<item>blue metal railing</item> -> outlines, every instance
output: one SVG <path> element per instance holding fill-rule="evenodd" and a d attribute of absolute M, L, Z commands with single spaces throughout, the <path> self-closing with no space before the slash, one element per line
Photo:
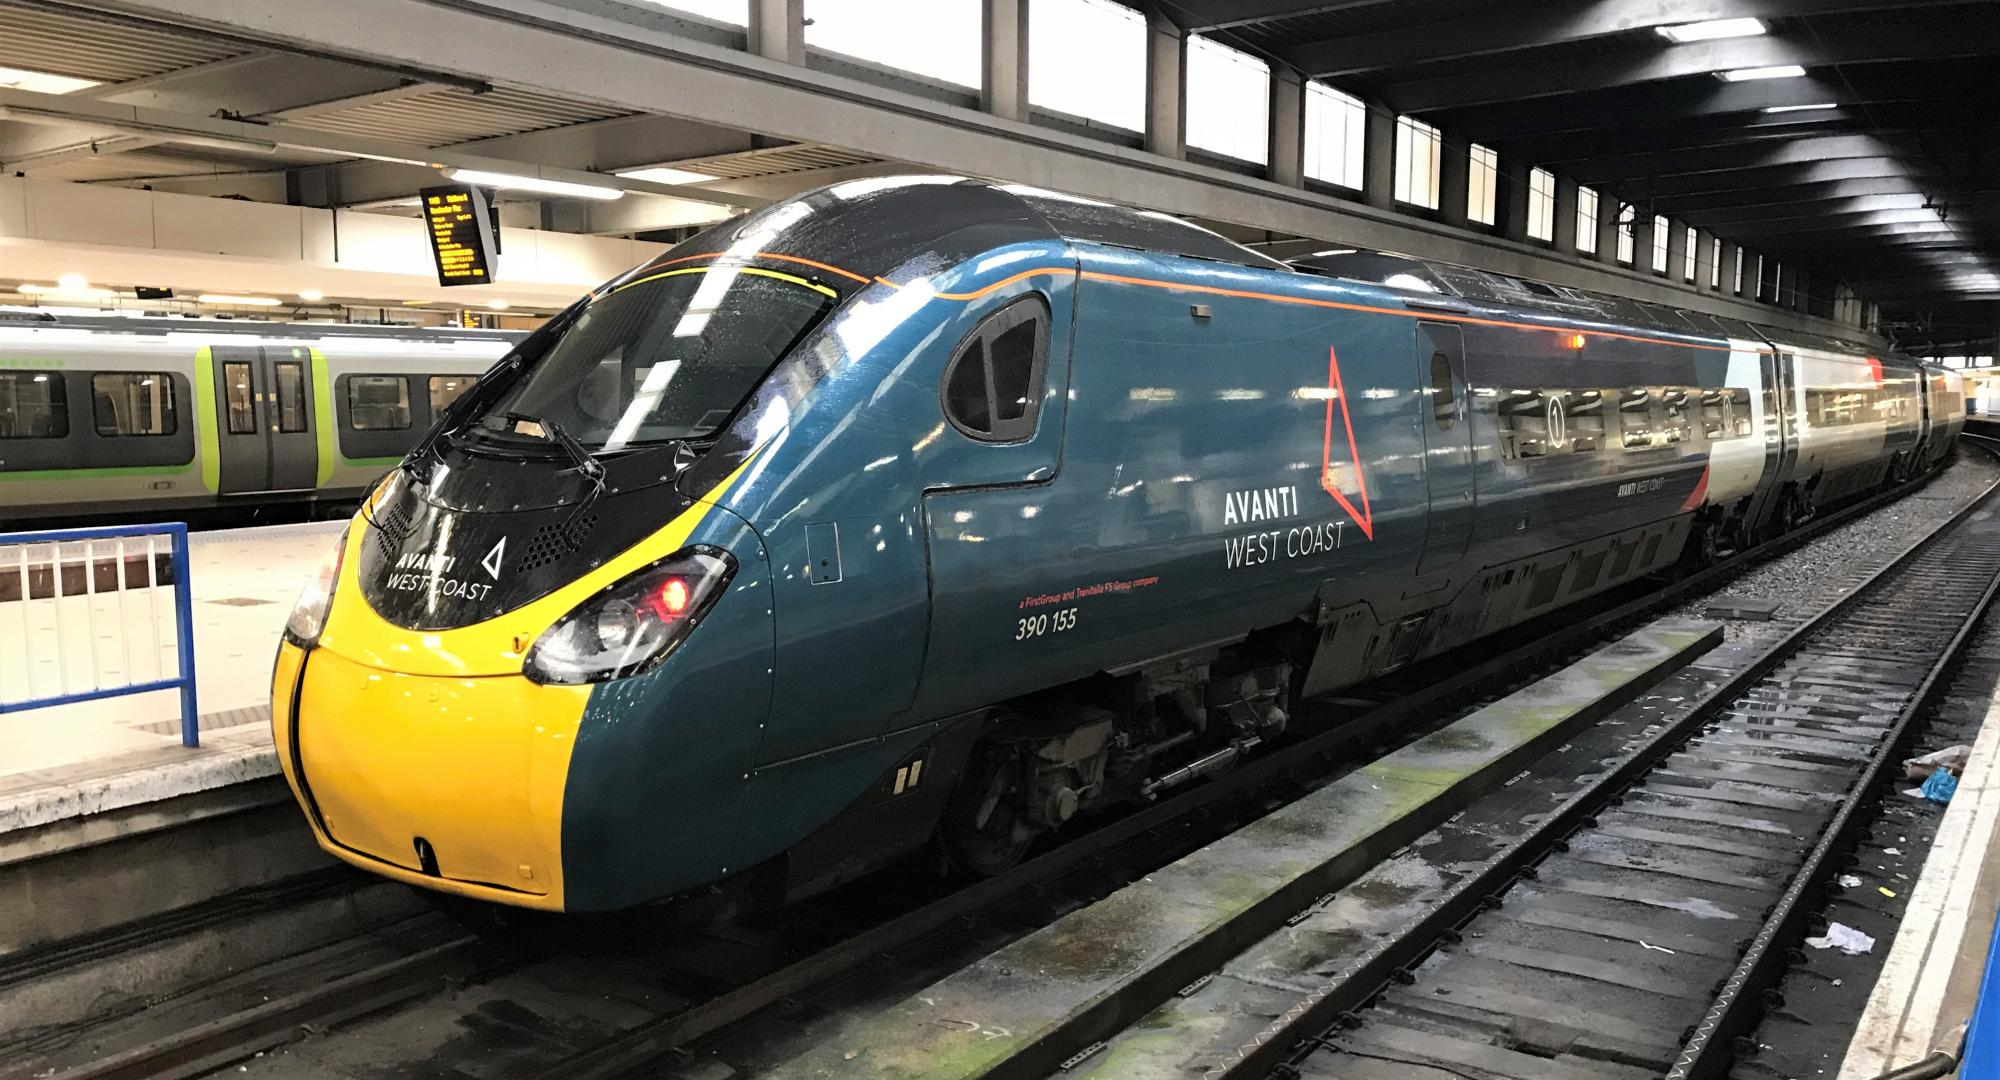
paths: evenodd
<path fill-rule="evenodd" d="M 0 533 L 0 573 L 19 572 L 19 594 L 24 628 L 34 600 L 30 548 L 46 545 L 50 555 L 47 566 L 56 624 L 53 643 L 58 667 L 60 693 L 52 696 L 0 702 L 0 714 L 175 688 L 179 691 L 182 743 L 190 748 L 198 745 L 198 717 L 193 636 L 188 531 L 183 522 L 151 525 Z M 70 691 L 66 647 L 62 632 L 63 600 L 83 596 L 90 605 L 103 593 L 98 590 L 98 541 L 115 541 L 115 571 L 122 614 L 124 593 L 144 588 L 151 606 L 148 624 L 152 645 L 152 680 L 105 687 L 97 661 L 97 633 L 94 625 L 86 626 L 92 667 L 89 691 Z M 168 539 L 176 639 L 176 675 L 159 678 L 156 538 Z M 64 560 L 62 544 L 83 543 L 83 593 L 64 593 Z M 145 581 L 128 583 L 127 540 L 145 538 Z M 128 680 L 133 675 L 127 626 L 116 628 L 125 662 L 119 673 Z M 28 694 L 34 693 L 32 662 L 27 669 Z M 21 648 L 32 651 L 34 634 L 28 633 Z M 96 617 L 93 609 L 86 612 L 86 620 Z"/>
<path fill-rule="evenodd" d="M 2000 932 L 1996 932 L 1991 942 L 1978 996 L 1967 1034 L 1959 1075 L 1968 1078 L 2000 1076 Z"/>

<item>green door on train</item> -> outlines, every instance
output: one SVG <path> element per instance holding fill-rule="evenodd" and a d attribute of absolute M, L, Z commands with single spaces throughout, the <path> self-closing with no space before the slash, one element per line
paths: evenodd
<path fill-rule="evenodd" d="M 309 490 L 316 485 L 317 453 L 309 358 L 304 350 L 240 345 L 218 345 L 211 348 L 216 402 L 216 441 L 219 459 L 219 494 Z"/>

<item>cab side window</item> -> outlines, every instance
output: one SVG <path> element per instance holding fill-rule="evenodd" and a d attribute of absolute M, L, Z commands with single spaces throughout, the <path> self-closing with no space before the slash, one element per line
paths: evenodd
<path fill-rule="evenodd" d="M 1049 315 L 1045 302 L 1038 297 L 1026 297 L 993 314 L 969 335 L 947 367 L 941 389 L 941 402 L 946 416 L 961 432 L 977 440 L 999 443 L 1023 441 L 1034 434 L 1043 395 L 1048 347 Z"/>

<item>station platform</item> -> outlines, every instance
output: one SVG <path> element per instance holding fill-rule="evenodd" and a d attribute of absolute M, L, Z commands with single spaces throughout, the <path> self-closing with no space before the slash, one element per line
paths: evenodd
<path fill-rule="evenodd" d="M 178 695 L 170 690 L 0 714 L 0 836 L 66 819 L 151 803 L 277 774 L 269 730 L 269 676 L 280 634 L 301 586 L 345 524 L 334 521 L 198 532 L 189 535 L 200 747 L 181 746 Z M 170 589 L 162 585 L 158 605 L 148 603 L 143 590 L 64 601 L 93 607 L 90 619 L 64 618 L 67 634 L 57 635 L 51 605 L 0 602 L 0 628 L 41 642 L 40 648 L 0 650 L 0 700 L 13 701 L 49 694 L 54 686 L 89 686 L 93 670 L 107 686 L 146 676 L 175 668 Z"/>

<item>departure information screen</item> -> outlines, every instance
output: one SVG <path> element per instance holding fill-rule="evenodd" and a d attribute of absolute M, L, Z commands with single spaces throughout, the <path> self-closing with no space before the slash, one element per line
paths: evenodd
<path fill-rule="evenodd" d="M 420 193 L 439 283 L 445 286 L 483 284 L 493 280 L 493 255 L 496 250 L 494 230 L 488 206 L 483 194 L 469 185 L 448 185 L 422 189 Z"/>

